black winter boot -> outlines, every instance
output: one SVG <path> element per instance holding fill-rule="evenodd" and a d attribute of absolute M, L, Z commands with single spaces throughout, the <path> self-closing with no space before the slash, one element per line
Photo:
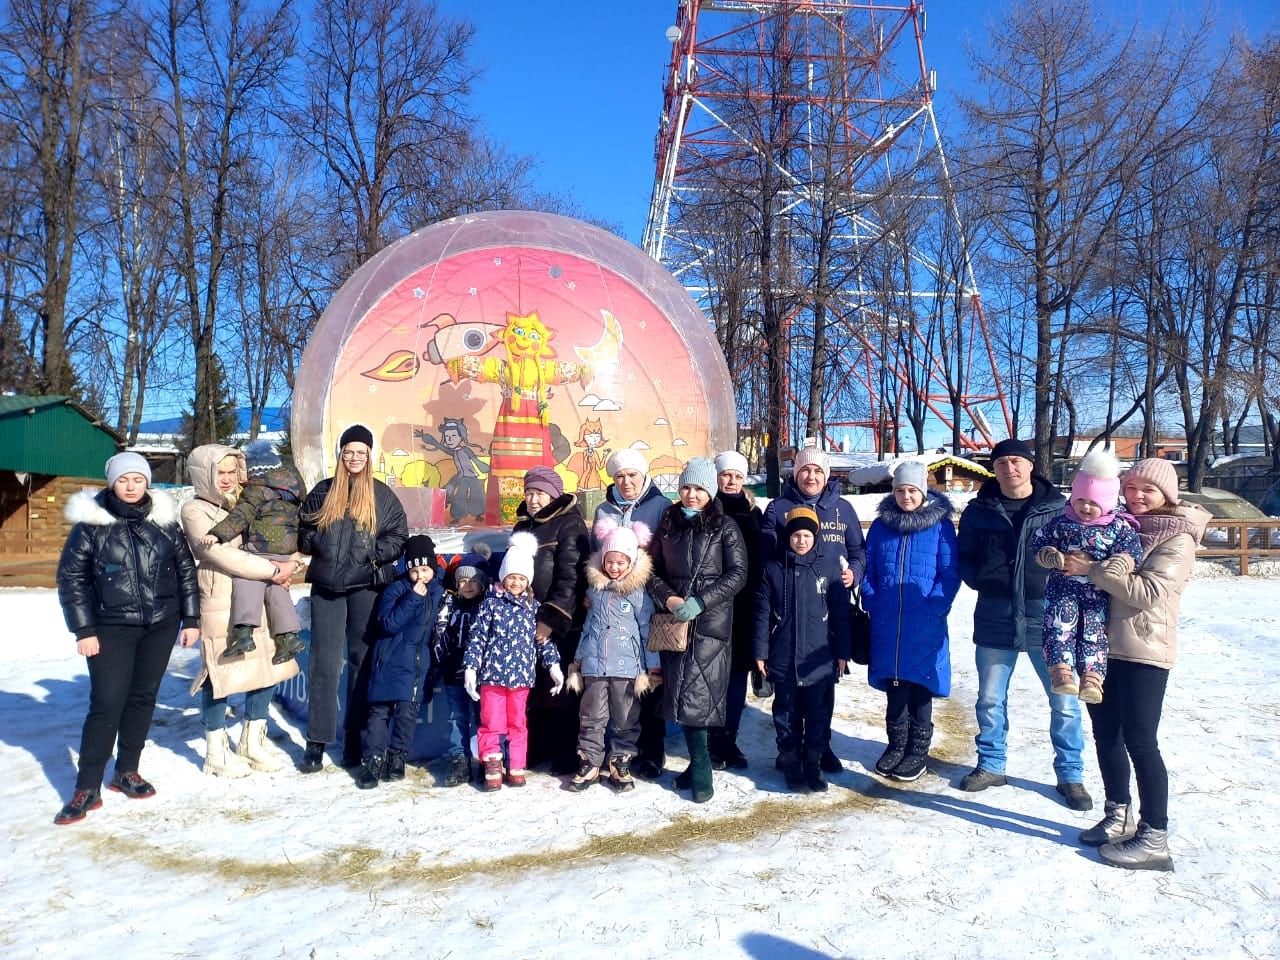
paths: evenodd
<path fill-rule="evenodd" d="M 723 750 L 723 758 L 728 769 L 747 769 L 749 765 L 748 760 L 737 745 L 737 734 L 726 729 Z"/>
<path fill-rule="evenodd" d="M 826 773 L 838 773 L 843 772 L 843 766 L 840 760 L 829 745 L 828 745 L 821 754 L 820 763 L 820 769 Z"/>
<path fill-rule="evenodd" d="M 365 790 L 377 787 L 383 776 L 385 759 L 382 754 L 375 753 L 365 757 L 362 764 L 356 780 L 358 788 Z"/>
<path fill-rule="evenodd" d="M 893 779 L 903 781 L 912 781 L 920 777 L 926 770 L 929 750 L 933 733 L 932 723 L 922 724 L 911 723 L 906 756 L 893 769 L 890 775 Z"/>
<path fill-rule="evenodd" d="M 910 726 L 906 720 L 892 723 L 886 723 L 888 746 L 875 765 L 875 770 L 883 776 L 890 776 L 895 768 L 901 763 L 907 752 L 907 745 Z"/>
<path fill-rule="evenodd" d="M 307 740 L 304 755 L 298 766 L 299 772 L 306 774 L 318 772 L 322 770 L 325 744 L 321 742 Z"/>
<path fill-rule="evenodd" d="M 449 769 L 444 781 L 445 785 L 450 787 L 464 785 L 470 781 L 471 774 L 470 763 L 465 755 L 451 757 Z"/>
<path fill-rule="evenodd" d="M 803 763 L 798 753 L 790 751 L 779 753 L 775 765 L 783 772 L 787 788 L 793 792 L 803 792 L 807 790 L 808 784 L 805 774 Z"/>
<path fill-rule="evenodd" d="M 256 628 L 251 625 L 240 624 L 233 627 L 227 639 L 227 644 L 225 652 L 226 656 L 237 656 L 246 654 L 256 649 L 256 644 L 253 638 L 253 634 Z"/>
<path fill-rule="evenodd" d="M 804 779 L 809 789 L 814 792 L 825 792 L 828 788 L 828 784 L 824 776 L 820 753 L 807 753 L 804 762 Z"/>
<path fill-rule="evenodd" d="M 406 761 L 406 755 L 405 751 L 392 750 L 387 753 L 385 767 L 382 775 L 384 780 L 391 781 L 400 781 L 405 779 L 406 771 L 405 767 Z"/>
<path fill-rule="evenodd" d="M 708 730 L 704 727 L 684 727 L 686 742 L 690 755 L 691 787 L 691 796 L 694 803 L 702 803 L 711 799 L 714 793 L 711 760 L 708 749 Z"/>
<path fill-rule="evenodd" d="M 286 632 L 273 637 L 275 651 L 272 660 L 272 664 L 281 664 L 293 659 L 306 648 L 297 632 Z"/>
<path fill-rule="evenodd" d="M 726 732 L 723 727 L 709 728 L 708 735 L 708 748 L 712 770 L 725 770 L 727 765 L 724 754 Z"/>

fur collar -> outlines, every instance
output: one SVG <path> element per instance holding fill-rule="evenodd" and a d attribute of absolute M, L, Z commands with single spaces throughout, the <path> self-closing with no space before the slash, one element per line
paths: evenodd
<path fill-rule="evenodd" d="M 104 506 L 105 490 L 84 490 L 69 497 L 64 513 L 66 519 L 73 524 L 81 523 L 93 526 L 104 526 L 119 522 L 122 518 L 113 513 Z M 179 514 L 175 501 L 165 492 L 149 488 L 151 506 L 147 519 L 158 526 L 176 526 Z"/>
<path fill-rule="evenodd" d="M 909 534 L 929 529 L 945 520 L 949 520 L 953 512 L 953 506 L 947 495 L 934 491 L 928 491 L 925 503 L 915 511 L 907 512 L 900 509 L 892 493 L 885 496 L 878 505 L 877 510 L 878 519 L 891 530 L 899 534 Z"/>
<path fill-rule="evenodd" d="M 588 562 L 586 573 L 588 584 L 592 589 L 612 591 L 622 595 L 626 595 L 642 589 L 646 586 L 652 571 L 652 565 L 648 552 L 641 547 L 629 572 L 617 580 L 611 580 L 602 569 L 602 554 L 599 550 L 592 554 Z"/>

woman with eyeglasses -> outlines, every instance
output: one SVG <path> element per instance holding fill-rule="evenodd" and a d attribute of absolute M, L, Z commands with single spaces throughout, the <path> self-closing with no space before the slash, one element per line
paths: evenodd
<path fill-rule="evenodd" d="M 345 429 L 339 441 L 339 463 L 333 477 L 320 481 L 309 493 L 300 510 L 299 550 L 310 555 L 312 641 L 308 667 L 308 723 L 306 748 L 298 770 L 306 774 L 321 770 L 325 745 L 337 738 L 338 684 L 345 660 L 347 671 L 342 767 L 360 766 L 363 754 L 361 735 L 367 713 L 368 669 L 364 658 L 374 631 L 377 601 L 384 586 L 395 578 L 396 565 L 408 537 L 407 517 L 394 491 L 372 476 L 371 457 L 374 440 L 372 432 L 360 423 Z"/>

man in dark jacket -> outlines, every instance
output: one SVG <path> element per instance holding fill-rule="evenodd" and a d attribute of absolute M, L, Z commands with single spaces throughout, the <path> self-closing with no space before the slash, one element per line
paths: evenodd
<path fill-rule="evenodd" d="M 1048 670 L 1041 653 L 1046 571 L 1034 562 L 1033 534 L 1063 508 L 1066 499 L 1044 478 L 1034 473 L 1034 453 L 1024 441 L 1006 438 L 993 448 L 992 465 L 997 479 L 987 482 L 962 513 L 958 537 L 959 565 L 962 581 L 978 593 L 974 616 L 974 636 L 979 687 L 976 711 L 979 730 L 976 740 L 978 756 L 976 768 L 962 779 L 958 787 L 970 793 L 1005 784 L 1009 684 L 1020 653 L 1026 653 L 1049 698 L 1051 710 L 1050 734 L 1055 753 L 1057 790 L 1072 809 L 1089 810 L 1094 803 L 1082 784 L 1084 739 L 1077 699 L 1050 693 Z"/>

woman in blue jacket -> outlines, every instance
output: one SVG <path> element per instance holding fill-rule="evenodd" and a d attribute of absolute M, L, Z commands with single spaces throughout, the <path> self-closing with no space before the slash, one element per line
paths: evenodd
<path fill-rule="evenodd" d="M 887 693 L 886 726 L 889 745 L 876 764 L 877 773 L 900 780 L 913 780 L 924 774 L 932 735 L 932 698 L 950 695 L 950 667 L 947 617 L 960 585 L 956 534 L 951 520 L 952 506 L 947 496 L 927 488 L 927 470 L 922 461 L 904 461 L 894 472 L 894 492 L 883 499 L 866 539 L 866 568 L 862 591 L 863 604 L 871 619 L 871 651 L 868 677 L 870 685 Z"/>

